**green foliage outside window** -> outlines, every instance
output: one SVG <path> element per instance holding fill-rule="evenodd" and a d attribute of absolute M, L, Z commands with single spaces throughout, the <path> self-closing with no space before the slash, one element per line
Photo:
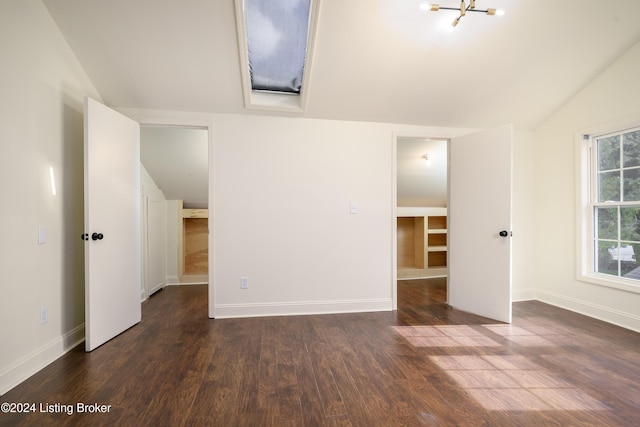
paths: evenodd
<path fill-rule="evenodd" d="M 594 207 L 595 227 L 595 241 L 597 258 L 596 272 L 617 276 L 640 277 L 640 263 L 636 260 L 640 258 L 640 129 L 630 132 L 607 136 L 596 140 L 596 166 L 597 180 L 596 203 Z"/>

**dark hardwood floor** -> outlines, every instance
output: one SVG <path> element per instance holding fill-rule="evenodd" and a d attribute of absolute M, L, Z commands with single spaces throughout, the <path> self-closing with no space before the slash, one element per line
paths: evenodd
<path fill-rule="evenodd" d="M 34 414 L 0 413 L 1 426 L 86 425 L 142 426 L 404 426 L 623 426 L 640 425 L 640 334 L 538 302 L 514 303 L 514 324 L 507 325 L 451 309 L 444 304 L 445 284 L 443 279 L 399 281 L 398 312 L 207 320 L 206 286 L 168 287 L 143 304 L 143 322 L 89 354 L 76 348 L 0 398 L 1 402 L 30 403 L 39 406 Z M 77 403 L 109 405 L 104 413 L 77 413 Z M 63 410 L 72 408 L 71 416 Z"/>

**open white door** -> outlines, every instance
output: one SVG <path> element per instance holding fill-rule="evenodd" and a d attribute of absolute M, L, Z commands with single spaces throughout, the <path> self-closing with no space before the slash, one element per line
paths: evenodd
<path fill-rule="evenodd" d="M 90 98 L 86 98 L 84 107 L 85 149 L 84 182 L 85 208 L 84 212 L 85 230 L 83 237 L 85 241 L 85 327 L 86 333 L 85 350 L 90 351 L 141 321 L 140 282 L 140 184 L 139 124 L 134 121 Z"/>
<path fill-rule="evenodd" d="M 512 126 L 506 126 L 453 139 L 450 144 L 450 154 L 448 247 L 449 261 L 448 304 L 455 308 L 511 324 L 511 192 L 512 170 Z"/>

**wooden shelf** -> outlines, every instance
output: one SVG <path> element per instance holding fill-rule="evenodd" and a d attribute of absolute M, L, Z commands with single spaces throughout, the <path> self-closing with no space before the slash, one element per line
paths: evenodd
<path fill-rule="evenodd" d="M 428 263 L 428 267 L 446 267 L 447 255 L 446 251 L 438 251 L 436 252 L 429 252 Z"/>
<path fill-rule="evenodd" d="M 439 247 L 443 247 L 442 246 L 446 247 L 447 243 L 447 235 L 445 234 L 428 234 L 427 241 L 427 247 L 431 248 L 435 246 Z"/>
<path fill-rule="evenodd" d="M 447 261 L 447 215 L 446 208 L 397 208 L 397 258 L 398 278 L 441 277 L 447 275 L 446 267 Z"/>
<path fill-rule="evenodd" d="M 180 201 L 179 228 L 180 232 L 179 237 L 179 283 L 196 283 L 208 281 L 208 209 L 183 209 Z"/>
<path fill-rule="evenodd" d="M 447 228 L 447 218 L 445 213 L 445 216 L 440 215 L 434 216 L 429 216 L 428 219 L 428 229 L 431 230 L 446 230 Z"/>

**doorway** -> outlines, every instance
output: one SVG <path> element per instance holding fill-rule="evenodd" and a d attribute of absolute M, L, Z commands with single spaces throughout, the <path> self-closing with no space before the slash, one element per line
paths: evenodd
<path fill-rule="evenodd" d="M 396 263 L 398 286 L 409 285 L 406 281 L 413 281 L 410 286 L 429 286 L 430 278 L 441 284 L 448 277 L 447 258 L 448 151 L 448 143 L 446 139 L 397 136 L 396 144 Z M 398 297 L 398 304 L 402 304 L 403 299 Z"/>
<path fill-rule="evenodd" d="M 511 210 L 513 125 L 507 125 L 453 137 L 447 140 L 447 213 L 446 218 L 447 302 L 451 307 L 507 323 L 511 323 L 511 235 Z M 404 138 L 395 136 L 394 144 L 394 181 L 402 181 L 397 165 L 402 161 Z M 398 249 L 393 246 L 393 283 L 392 298 L 397 308 Z M 403 212 L 404 207 L 395 207 L 394 212 L 394 235 L 397 235 L 397 211 Z M 416 240 L 419 244 L 428 245 L 428 230 Z M 419 161 L 420 153 L 413 153 L 411 161 L 414 165 Z M 423 163 L 427 161 L 426 153 L 421 155 Z M 398 203 L 399 198 L 396 194 L 394 202 Z"/>
<path fill-rule="evenodd" d="M 143 242 L 142 246 L 143 298 L 148 296 L 168 285 L 195 284 L 207 284 L 209 275 L 208 249 L 209 235 L 208 218 L 209 196 L 209 137 L 207 128 L 157 125 L 142 125 L 140 132 Z"/>

